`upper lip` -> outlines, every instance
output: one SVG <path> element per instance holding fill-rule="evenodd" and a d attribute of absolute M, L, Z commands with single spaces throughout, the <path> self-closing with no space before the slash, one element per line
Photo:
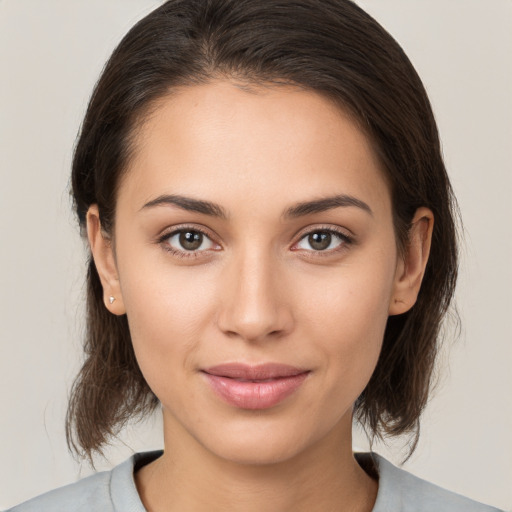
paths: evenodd
<path fill-rule="evenodd" d="M 201 370 L 208 374 L 215 376 L 237 379 L 252 380 L 259 380 L 274 379 L 294 376 L 309 372 L 307 370 L 289 365 L 277 363 L 267 363 L 252 365 L 241 363 L 225 363 Z"/>

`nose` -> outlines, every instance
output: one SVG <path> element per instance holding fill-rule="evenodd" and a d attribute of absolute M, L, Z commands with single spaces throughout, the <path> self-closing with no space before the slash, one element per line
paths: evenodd
<path fill-rule="evenodd" d="M 260 254 L 242 255 L 233 261 L 225 270 L 220 300 L 220 310 L 218 316 L 218 326 L 227 336 L 240 338 L 246 341 L 256 342 L 271 338 L 276 339 L 290 333 L 294 324 L 290 298 L 277 262 L 270 257 Z"/>

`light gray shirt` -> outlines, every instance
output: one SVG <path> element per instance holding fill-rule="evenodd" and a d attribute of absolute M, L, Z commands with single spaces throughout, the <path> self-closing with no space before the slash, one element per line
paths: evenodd
<path fill-rule="evenodd" d="M 146 512 L 136 489 L 133 473 L 139 468 L 160 456 L 162 452 L 147 452 L 136 454 L 110 471 L 101 472 L 74 483 L 49 492 L 26 502 L 11 509 L 6 512 Z M 450 492 L 416 477 L 409 473 L 396 467 L 378 454 L 357 453 L 356 458 L 363 467 L 373 462 L 378 473 L 379 483 L 377 499 L 372 512 L 500 512 L 498 509 L 481 504 L 457 494 Z"/>

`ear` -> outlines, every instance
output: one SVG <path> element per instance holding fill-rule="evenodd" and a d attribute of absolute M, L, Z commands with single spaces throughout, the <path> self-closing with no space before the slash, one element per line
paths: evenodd
<path fill-rule="evenodd" d="M 421 207 L 416 211 L 411 223 L 407 244 L 404 250 L 404 254 L 399 260 L 395 275 L 394 289 L 390 304 L 389 315 L 396 315 L 404 313 L 411 309 L 416 302 L 424 274 L 429 255 L 431 243 L 434 221 L 434 217 L 432 211 L 425 207 Z"/>
<path fill-rule="evenodd" d="M 115 257 L 111 239 L 102 231 L 99 214 L 98 206 L 95 204 L 90 206 L 86 218 L 87 232 L 90 249 L 100 278 L 103 289 L 103 300 L 106 307 L 110 312 L 116 315 L 122 315 L 126 313 L 122 296 Z"/>

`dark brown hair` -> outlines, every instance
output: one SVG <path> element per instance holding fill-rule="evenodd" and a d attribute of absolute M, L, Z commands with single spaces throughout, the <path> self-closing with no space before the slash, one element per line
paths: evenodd
<path fill-rule="evenodd" d="M 424 205 L 434 211 L 435 221 L 431 253 L 417 302 L 409 312 L 389 318 L 380 357 L 372 378 L 356 403 L 356 417 L 374 435 L 418 434 L 420 415 L 427 401 L 438 343 L 440 325 L 453 295 L 457 271 L 457 254 L 453 195 L 443 163 L 435 120 L 423 84 L 399 44 L 374 20 L 350 0 L 170 0 L 135 25 L 113 52 L 92 95 L 75 149 L 72 173 L 72 188 L 79 221 L 83 229 L 89 205 L 98 204 L 103 230 L 111 232 L 115 219 L 116 191 L 131 154 L 137 130 L 156 101 L 177 87 L 206 82 L 219 77 L 232 78 L 249 83 L 293 84 L 317 92 L 336 102 L 344 111 L 350 113 L 370 139 L 391 184 L 394 220 L 398 247 L 407 250 L 409 224 L 417 208 Z M 85 361 L 71 392 L 67 420 L 68 444 L 81 455 L 89 456 L 100 449 L 131 418 L 145 416 L 159 403 L 142 376 L 134 356 L 126 316 L 114 316 L 103 306 L 103 292 L 94 263 L 90 258 L 87 279 L 87 329 L 85 341 Z"/>

